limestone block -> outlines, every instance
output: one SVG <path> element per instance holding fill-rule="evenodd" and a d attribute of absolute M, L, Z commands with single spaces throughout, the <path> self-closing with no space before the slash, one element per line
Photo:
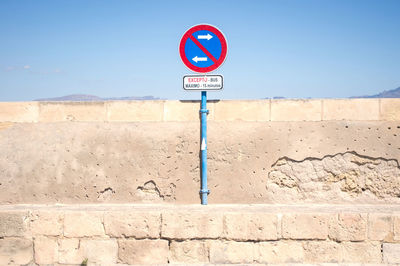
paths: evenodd
<path fill-rule="evenodd" d="M 400 99 L 396 98 L 390 99 L 386 99 L 382 98 L 381 100 L 380 98 L 380 119 L 382 120 L 395 121 L 399 121 L 400 119 Z"/>
<path fill-rule="evenodd" d="M 23 236 L 26 234 L 28 225 L 28 212 L 10 211 L 3 211 L 5 212 L 0 212 L 0 237 Z"/>
<path fill-rule="evenodd" d="M 400 265 L 400 244 L 388 243 L 383 243 L 383 262 L 385 263 L 394 264 L 399 263 Z"/>
<path fill-rule="evenodd" d="M 39 102 L 0 102 L 0 122 L 37 122 L 39 117 Z"/>
<path fill-rule="evenodd" d="M 210 241 L 210 263 L 219 263 L 223 264 L 232 263 L 252 263 L 254 259 L 254 250 L 255 244 L 251 242 L 245 242 L 223 241 Z"/>
<path fill-rule="evenodd" d="M 101 236 L 105 235 L 103 224 L 103 213 L 99 212 L 89 212 L 82 211 L 78 212 L 66 212 L 64 219 L 64 236 L 69 237 L 82 237 Z"/>
<path fill-rule="evenodd" d="M 163 121 L 164 105 L 164 101 L 112 101 L 106 102 L 108 117 L 108 121 Z"/>
<path fill-rule="evenodd" d="M 30 230 L 33 235 L 58 236 L 63 234 L 63 221 L 64 217 L 63 213 L 59 212 L 49 211 L 33 211 L 30 215 Z"/>
<path fill-rule="evenodd" d="M 255 261 L 259 263 L 299 263 L 304 262 L 305 254 L 301 242 L 297 241 L 274 241 L 272 242 L 260 242 L 256 244 L 255 249 Z"/>
<path fill-rule="evenodd" d="M 58 239 L 39 236 L 34 239 L 34 250 L 35 262 L 38 264 L 54 264 L 54 263 L 58 262 L 58 244 L 57 240 Z"/>
<path fill-rule="evenodd" d="M 30 263 L 33 259 L 33 248 L 32 241 L 28 239 L 20 238 L 5 238 L 0 240 L 0 265 L 21 265 Z"/>
<path fill-rule="evenodd" d="M 224 213 L 224 237 L 228 239 L 237 240 L 241 240 L 245 241 L 250 240 L 278 240 L 278 229 L 277 227 L 278 219 L 277 215 L 268 213 Z"/>
<path fill-rule="evenodd" d="M 116 239 L 81 239 L 80 242 L 80 248 L 82 252 L 83 257 L 88 259 L 88 263 L 92 264 L 109 265 L 117 262 L 118 252 L 118 244 Z"/>
<path fill-rule="evenodd" d="M 331 218 L 329 226 L 329 236 L 333 239 L 340 241 L 362 241 L 366 239 L 367 221 L 367 214 L 351 213 L 340 213 L 337 218 Z"/>
<path fill-rule="evenodd" d="M 368 239 L 373 240 L 385 240 L 390 241 L 393 236 L 392 227 L 392 219 L 390 215 L 391 214 L 372 214 L 372 213 L 368 215 Z"/>
<path fill-rule="evenodd" d="M 200 119 L 199 113 L 200 107 L 200 102 L 194 101 L 166 101 L 164 104 L 164 121 L 199 121 Z M 213 103 L 207 103 L 207 108 L 209 111 L 207 118 L 209 120 L 213 120 L 214 114 Z"/>
<path fill-rule="evenodd" d="M 84 257 L 82 248 L 80 248 L 80 243 L 79 239 L 67 238 L 63 238 L 65 239 L 59 239 L 58 241 L 59 247 L 59 251 L 58 255 L 59 257 L 59 263 L 66 264 L 81 264 L 85 257 Z"/>
<path fill-rule="evenodd" d="M 341 257 L 342 253 L 340 244 L 336 242 L 330 241 L 308 241 L 303 244 L 304 250 L 305 262 L 314 263 L 338 263 L 342 261 Z"/>
<path fill-rule="evenodd" d="M 168 251 L 169 253 L 168 241 L 164 240 L 119 240 L 119 248 L 118 252 L 119 256 L 119 260 L 123 263 L 130 264 L 166 264 L 168 260 Z"/>
<path fill-rule="evenodd" d="M 400 216 L 395 216 L 393 217 L 394 227 L 394 240 L 399 241 L 400 239 Z"/>
<path fill-rule="evenodd" d="M 44 102 L 40 102 L 39 121 L 42 122 L 48 122 L 71 121 L 106 121 L 107 114 L 104 102 Z"/>
<path fill-rule="evenodd" d="M 169 263 L 209 263 L 209 243 L 205 241 L 199 241 L 193 240 L 195 241 L 184 241 L 182 242 L 172 241 L 170 245 L 170 252 Z"/>
<path fill-rule="evenodd" d="M 158 238 L 160 235 L 160 230 L 161 216 L 159 212 L 144 212 L 114 211 L 106 212 L 104 218 L 104 224 L 105 230 L 107 235 L 114 237 L 124 237 L 147 238 Z"/>
<path fill-rule="evenodd" d="M 220 101 L 215 103 L 215 120 L 218 121 L 270 121 L 270 100 L 250 100 L 246 101 L 242 100 L 238 101 L 233 100 L 229 101 Z"/>
<path fill-rule="evenodd" d="M 381 263 L 382 261 L 381 246 L 381 242 L 341 242 L 342 250 L 342 262 L 351 263 Z"/>
<path fill-rule="evenodd" d="M 374 121 L 379 120 L 379 99 L 323 99 L 323 120 L 344 120 L 367 121 Z"/>
<path fill-rule="evenodd" d="M 328 220 L 329 216 L 326 214 L 315 214 L 305 213 L 303 214 L 284 214 L 282 218 L 282 237 L 288 239 L 326 239 L 328 235 Z"/>
<path fill-rule="evenodd" d="M 218 238 L 222 236 L 223 230 L 223 213 L 187 212 L 166 212 L 162 214 L 162 223 L 161 236 L 165 238 L 178 239 L 205 238 Z"/>
<path fill-rule="evenodd" d="M 322 115 L 322 100 L 271 100 L 271 121 L 321 121 Z"/>

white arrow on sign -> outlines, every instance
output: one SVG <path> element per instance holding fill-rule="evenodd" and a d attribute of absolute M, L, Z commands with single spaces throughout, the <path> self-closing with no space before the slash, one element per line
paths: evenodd
<path fill-rule="evenodd" d="M 196 63 L 200 61 L 207 61 L 207 57 L 201 57 L 195 56 L 192 60 L 196 62 Z"/>
<path fill-rule="evenodd" d="M 211 40 L 209 39 L 213 38 L 213 36 L 209 34 L 205 35 L 198 35 L 198 39 L 204 39 Z"/>
<path fill-rule="evenodd" d="M 206 145 L 205 138 L 203 138 L 202 141 L 201 146 L 201 150 L 206 150 Z"/>

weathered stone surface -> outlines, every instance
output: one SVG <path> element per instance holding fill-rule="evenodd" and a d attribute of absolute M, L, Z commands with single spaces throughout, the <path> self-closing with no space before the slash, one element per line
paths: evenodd
<path fill-rule="evenodd" d="M 223 234 L 225 238 L 235 240 L 274 240 L 278 239 L 278 218 L 276 214 L 262 213 L 239 213 L 224 213 L 224 232 Z"/>
<path fill-rule="evenodd" d="M 7 211 L 5 212 L 0 212 L 0 237 L 22 236 L 26 234 L 28 222 L 28 213 L 26 212 L 12 211 Z"/>
<path fill-rule="evenodd" d="M 32 235 L 58 236 L 63 234 L 63 224 L 64 214 L 60 212 L 48 211 L 33 211 L 30 215 L 30 224 L 29 228 Z"/>
<path fill-rule="evenodd" d="M 336 242 L 330 241 L 308 241 L 303 244 L 304 250 L 304 262 L 315 263 L 338 263 L 342 261 L 342 253 L 341 244 Z"/>
<path fill-rule="evenodd" d="M 204 238 L 208 238 L 212 239 L 221 237 L 223 232 L 223 214 L 219 213 L 207 212 L 166 212 L 162 214 L 162 223 L 161 236 L 165 238 L 178 239 Z"/>
<path fill-rule="evenodd" d="M 118 240 L 119 247 L 118 252 L 119 259 L 122 263 L 131 264 L 163 264 L 167 263 L 169 250 L 168 241 L 164 240 Z"/>
<path fill-rule="evenodd" d="M 355 263 L 382 263 L 381 244 L 378 242 L 341 242 L 342 250 L 342 262 Z"/>
<path fill-rule="evenodd" d="M 59 262 L 63 264 L 80 264 L 85 258 L 83 252 L 83 251 L 80 247 L 80 241 L 79 239 L 67 238 L 63 238 L 65 239 L 60 239 L 58 240 L 59 248 Z"/>
<path fill-rule="evenodd" d="M 99 239 L 81 239 L 80 242 L 80 248 L 82 251 L 83 258 L 87 258 L 89 263 L 104 265 L 109 265 L 117 262 L 118 252 L 118 244 L 116 239 L 109 239 L 105 240 Z"/>
<path fill-rule="evenodd" d="M 0 122 L 37 122 L 39 115 L 39 104 L 36 102 L 0 102 Z"/>
<path fill-rule="evenodd" d="M 284 214 L 282 218 L 282 237 L 288 239 L 326 239 L 328 235 L 328 224 L 329 216 L 325 214 L 305 214 Z"/>
<path fill-rule="evenodd" d="M 248 242 L 221 241 L 210 241 L 210 263 L 218 263 L 222 264 L 231 263 L 253 263 L 254 259 L 254 247 L 255 247 L 254 243 Z"/>
<path fill-rule="evenodd" d="M 400 216 L 394 216 L 393 219 L 394 227 L 393 225 L 394 235 L 394 240 L 399 241 L 400 239 Z"/>
<path fill-rule="evenodd" d="M 64 236 L 69 237 L 82 237 L 101 236 L 105 235 L 103 224 L 103 212 L 86 212 L 82 211 L 80 212 L 66 212 L 64 218 Z"/>
<path fill-rule="evenodd" d="M 191 240 L 189 241 L 181 241 L 183 242 L 172 241 L 170 245 L 170 250 L 169 263 L 209 263 L 209 241 L 203 241 Z"/>
<path fill-rule="evenodd" d="M 269 100 L 237 101 L 225 101 L 227 100 L 215 103 L 215 120 L 218 121 L 270 121 L 270 102 Z"/>
<path fill-rule="evenodd" d="M 400 99 L 380 99 L 380 119 L 384 120 L 395 121 L 399 121 L 400 119 Z"/>
<path fill-rule="evenodd" d="M 269 173 L 267 186 L 272 188 L 277 186 L 286 191 L 289 197 L 292 195 L 297 198 L 301 196 L 305 199 L 311 199 L 318 200 L 323 197 L 330 198 L 334 200 L 341 199 L 345 201 L 357 198 L 371 197 L 372 194 L 375 198 L 381 199 L 400 196 L 400 169 L 397 160 L 388 160 L 380 158 L 371 158 L 352 153 L 345 153 L 331 156 L 326 156 L 321 159 L 313 158 L 307 158 L 302 161 L 297 161 L 286 158 L 282 158 L 275 163 Z"/>
<path fill-rule="evenodd" d="M 56 238 L 40 237 L 35 237 L 34 242 L 34 252 L 35 262 L 38 264 L 53 264 L 58 262 L 58 242 Z"/>
<path fill-rule="evenodd" d="M 393 238 L 392 225 L 393 222 L 390 214 L 374 214 L 372 213 L 368 215 L 368 239 L 373 240 L 384 240 L 389 241 Z"/>
<path fill-rule="evenodd" d="M 389 263 L 393 264 L 400 263 L 400 244 L 387 243 L 383 243 L 383 262 L 385 263 Z"/>
<path fill-rule="evenodd" d="M 64 238 L 66 239 L 59 239 L 59 262 L 63 264 L 81 264 L 86 258 L 89 264 L 111 265 L 117 262 L 118 246 L 117 240 L 115 239 L 72 239 Z"/>
<path fill-rule="evenodd" d="M 295 241 L 275 241 L 273 242 L 260 242 L 255 244 L 255 261 L 258 263 L 299 263 L 304 262 L 305 256 L 303 247 L 301 242 Z"/>
<path fill-rule="evenodd" d="M 271 100 L 271 121 L 322 121 L 322 100 Z"/>
<path fill-rule="evenodd" d="M 105 230 L 107 235 L 114 237 L 124 237 L 147 238 L 157 238 L 160 236 L 161 216 L 160 212 L 151 212 L 115 211 L 106 212 L 104 216 L 104 224 Z"/>
<path fill-rule="evenodd" d="M 338 241 L 362 241 L 366 239 L 367 233 L 367 214 L 351 213 L 340 213 L 336 219 L 336 217 L 330 220 L 329 229 L 329 237 Z"/>
<path fill-rule="evenodd" d="M 12 264 L 21 265 L 30 263 L 33 259 L 33 248 L 32 241 L 28 239 L 20 238 L 5 238 L 0 240 L 0 265 L 14 265 Z"/>
<path fill-rule="evenodd" d="M 348 120 L 375 121 L 380 119 L 379 103 L 379 99 L 323 99 L 323 120 Z"/>
<path fill-rule="evenodd" d="M 200 145 L 198 121 L 188 122 L 171 122 L 109 123 L 97 122 L 17 123 L 6 130 L 0 130 L 0 204 L 26 203 L 51 204 L 174 202 L 181 204 L 199 204 L 198 196 L 200 173 L 198 155 Z M 397 122 L 351 122 L 347 121 L 295 122 L 270 122 L 210 121 L 208 145 L 209 167 L 210 203 L 236 204 L 303 203 L 308 202 L 334 204 L 352 203 L 373 204 L 400 204 L 398 164 L 400 153 L 397 145 L 400 135 Z M 154 184 L 152 194 L 145 184 Z M 276 162 L 287 162 L 279 166 Z"/>
<path fill-rule="evenodd" d="M 163 121 L 164 101 L 145 101 L 112 101 L 106 102 L 107 109 L 108 121 Z"/>

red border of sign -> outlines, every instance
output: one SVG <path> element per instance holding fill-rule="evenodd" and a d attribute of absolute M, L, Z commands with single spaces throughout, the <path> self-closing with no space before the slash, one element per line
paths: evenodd
<path fill-rule="evenodd" d="M 200 73 L 205 73 L 210 72 L 220 67 L 223 63 L 226 57 L 227 53 L 227 43 L 225 38 L 223 34 L 220 30 L 213 26 L 205 24 L 200 24 L 202 25 L 197 25 L 192 27 L 184 33 L 181 39 L 179 47 L 180 56 L 183 62 L 187 67 L 193 71 Z M 221 54 L 218 60 L 212 65 L 208 67 L 198 67 L 194 65 L 186 58 L 185 51 L 185 46 L 186 42 L 194 32 L 198 31 L 200 30 L 206 30 L 210 31 L 215 34 L 220 41 L 222 46 Z"/>

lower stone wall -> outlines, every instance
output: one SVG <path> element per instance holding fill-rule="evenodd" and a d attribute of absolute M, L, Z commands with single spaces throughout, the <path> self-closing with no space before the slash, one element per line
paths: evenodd
<path fill-rule="evenodd" d="M 87 260 L 89 265 L 129 265 L 133 264 L 202 263 L 224 264 L 247 263 L 380 263 L 393 264 L 400 263 L 400 205 L 375 206 L 369 205 L 350 206 L 334 205 L 223 205 L 206 206 L 172 205 L 71 205 L 54 206 L 36 205 L 1 206 L 0 211 L 0 265 L 78 265 Z"/>

